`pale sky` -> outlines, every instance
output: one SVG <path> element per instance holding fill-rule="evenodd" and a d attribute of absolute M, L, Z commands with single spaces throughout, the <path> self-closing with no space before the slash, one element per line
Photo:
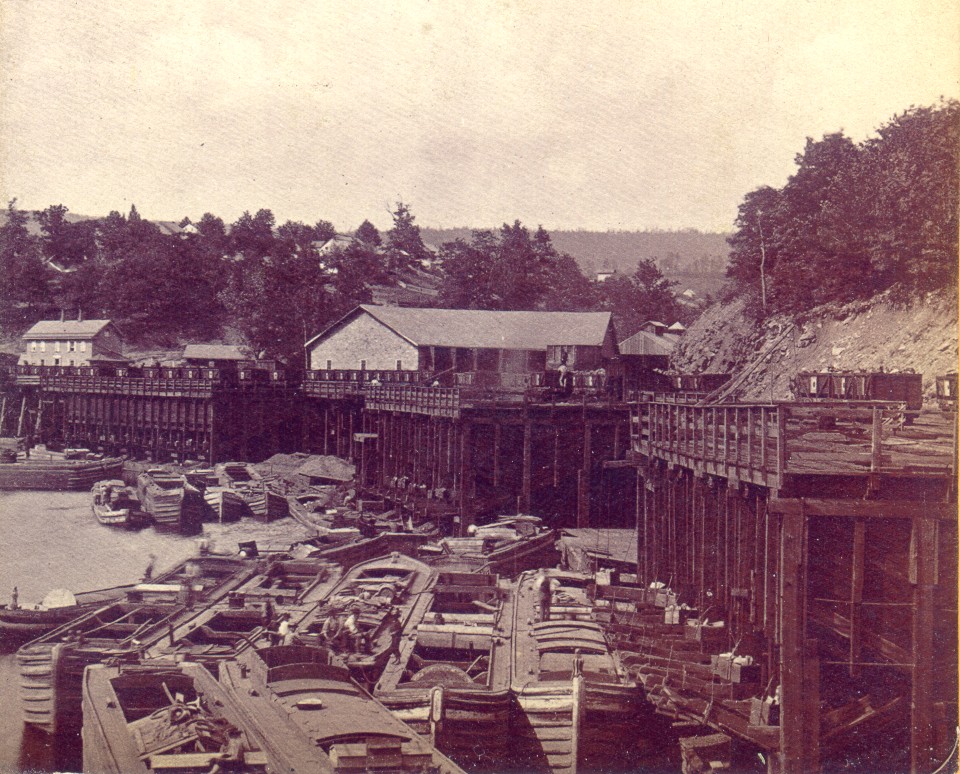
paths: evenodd
<path fill-rule="evenodd" d="M 0 0 L 0 195 L 32 210 L 61 202 L 78 214 L 101 215 L 135 204 L 146 218 L 176 220 L 210 211 L 230 222 L 245 210 L 272 209 L 279 221 L 328 219 L 344 231 L 367 219 L 387 227 L 389 205 L 402 198 L 424 226 L 495 226 L 515 219 L 552 228 L 627 229 L 650 227 L 729 230 L 744 193 L 762 184 L 783 185 L 806 138 L 842 129 L 858 142 L 907 106 L 960 96 L 960 5 L 954 0 L 871 0 L 815 2 L 639 0 L 601 3 L 524 0 L 338 2 L 50 0 Z"/>

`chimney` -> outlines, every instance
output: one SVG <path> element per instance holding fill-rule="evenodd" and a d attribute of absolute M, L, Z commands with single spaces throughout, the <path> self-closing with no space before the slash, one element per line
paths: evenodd
<path fill-rule="evenodd" d="M 82 313 L 82 309 L 78 307 L 78 314 L 77 318 L 78 322 L 82 322 L 83 318 Z"/>
<path fill-rule="evenodd" d="M 65 321 L 65 309 L 61 308 L 60 319 L 61 323 Z"/>

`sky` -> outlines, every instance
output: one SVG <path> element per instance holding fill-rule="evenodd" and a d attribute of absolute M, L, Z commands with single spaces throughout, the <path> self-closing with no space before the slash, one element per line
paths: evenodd
<path fill-rule="evenodd" d="M 730 230 L 743 194 L 761 185 L 783 185 L 806 138 L 841 130 L 858 142 L 905 108 L 960 96 L 960 5 L 954 0 L 750 1 L 642 0 L 598 2 L 551 0 L 248 2 L 141 0 L 0 0 L 0 196 L 30 210 L 61 203 L 77 214 L 98 215 L 135 206 L 147 218 L 177 220 L 212 212 L 231 222 L 246 210 L 271 209 L 278 220 L 329 221 L 349 231 L 366 218 L 386 228 L 394 202 L 406 201 L 422 226 L 494 227 L 515 220 L 549 228 Z"/>

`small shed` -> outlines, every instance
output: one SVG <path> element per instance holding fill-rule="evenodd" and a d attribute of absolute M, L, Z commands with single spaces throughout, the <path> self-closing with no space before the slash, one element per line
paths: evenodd
<path fill-rule="evenodd" d="M 252 360 L 239 345 L 217 344 L 187 344 L 183 352 L 183 358 L 188 365 L 206 367 L 219 367 L 230 366 L 234 367 Z"/>

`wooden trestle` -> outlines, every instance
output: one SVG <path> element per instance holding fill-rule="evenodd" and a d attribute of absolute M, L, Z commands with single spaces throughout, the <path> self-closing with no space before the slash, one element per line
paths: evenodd
<path fill-rule="evenodd" d="M 604 400 L 548 403 L 442 388 L 325 383 L 224 385 L 196 380 L 64 377 L 17 383 L 0 412 L 6 433 L 31 431 L 35 438 L 154 455 L 214 460 L 262 458 L 274 452 L 300 450 L 349 458 L 358 465 L 360 487 L 465 527 L 481 517 L 518 510 L 543 516 L 553 526 L 636 527 L 639 581 L 666 583 L 702 615 L 726 622 L 723 649 L 752 654 L 762 670 L 761 685 L 781 687 L 780 742 L 770 767 L 790 773 L 840 768 L 848 757 L 862 770 L 933 771 L 951 750 L 957 719 L 957 601 L 956 418 L 931 411 L 909 416 L 891 404 L 754 404 L 701 406 L 666 400 L 624 404 Z M 737 734 L 711 706 L 696 722 Z M 908 751 L 900 761 L 891 753 L 899 748 Z"/>
<path fill-rule="evenodd" d="M 957 727 L 957 509 L 954 483 L 956 422 L 938 413 L 924 413 L 911 424 L 897 424 L 896 410 L 876 405 L 854 411 L 841 405 L 688 406 L 653 402 L 633 407 L 631 461 L 636 467 L 636 501 L 639 579 L 644 583 L 663 582 L 709 619 L 726 621 L 724 641 L 716 649 L 752 655 L 761 666 L 760 687 L 781 687 L 780 746 L 771 770 L 804 773 L 852 766 L 859 771 L 933 771 L 949 756 Z M 743 730 L 728 726 L 719 711 L 702 722 L 736 737 Z"/>

